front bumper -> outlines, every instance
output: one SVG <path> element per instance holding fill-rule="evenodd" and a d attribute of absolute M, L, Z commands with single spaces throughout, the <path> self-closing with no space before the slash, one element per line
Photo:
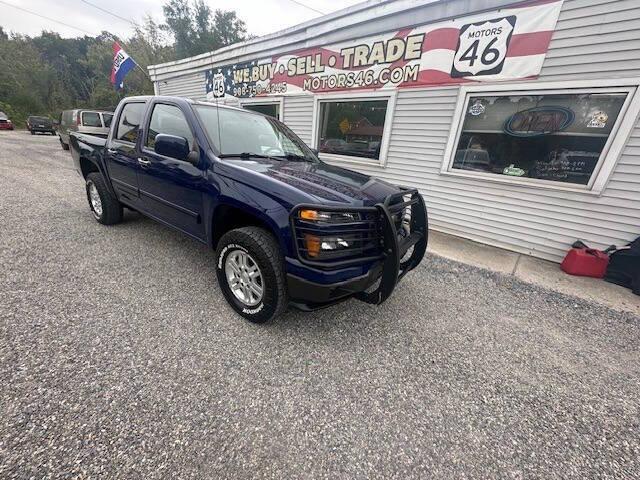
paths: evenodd
<path fill-rule="evenodd" d="M 302 310 L 312 310 L 328 306 L 344 300 L 368 289 L 380 278 L 383 268 L 383 262 L 379 261 L 371 267 L 367 273 L 346 280 L 330 283 L 320 283 L 311 281 L 291 273 L 287 274 L 287 282 L 288 290 L 292 305 Z"/>
<path fill-rule="evenodd" d="M 389 297 L 402 277 L 420 263 L 425 254 L 428 238 L 428 224 L 426 207 L 423 199 L 416 189 L 407 189 L 390 196 L 373 207 L 349 208 L 314 205 L 300 205 L 293 209 L 291 225 L 296 236 L 295 216 L 300 209 L 309 208 L 327 211 L 371 212 L 373 210 L 378 214 L 381 239 L 380 253 L 376 256 L 331 263 L 329 270 L 319 262 L 305 261 L 298 251 L 298 259 L 302 264 L 306 264 L 306 271 L 286 274 L 289 292 L 293 305 L 306 310 L 324 307 L 353 296 L 365 302 L 373 304 L 381 304 Z M 361 266 L 361 272 L 348 278 L 328 283 L 309 280 L 320 275 L 326 279 L 331 272 L 343 268 L 356 269 Z M 411 207 L 411 212 L 408 233 L 404 231 L 399 234 L 395 219 L 399 215 L 404 215 L 405 209 Z M 413 246 L 413 251 L 408 259 L 402 259 Z"/>

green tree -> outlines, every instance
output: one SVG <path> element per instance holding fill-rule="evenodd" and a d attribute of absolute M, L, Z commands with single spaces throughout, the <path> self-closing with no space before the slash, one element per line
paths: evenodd
<path fill-rule="evenodd" d="M 166 23 L 158 24 L 150 17 L 144 18 L 129 39 L 121 39 L 106 31 L 95 37 L 62 38 L 58 33 L 45 31 L 33 37 L 7 32 L 0 26 L 0 109 L 9 114 L 18 127 L 23 127 L 27 115 L 48 115 L 57 119 L 61 110 L 76 108 L 113 108 L 124 95 L 153 94 L 153 84 L 145 73 L 148 65 L 165 62 L 213 50 L 246 39 L 246 29 L 244 23 L 236 17 L 235 12 L 213 11 L 201 0 L 168 0 L 164 7 Z M 112 44 L 117 40 L 140 67 L 129 72 L 124 83 L 124 91 L 116 92 L 110 82 L 113 57 Z"/>
<path fill-rule="evenodd" d="M 174 40 L 175 53 L 178 58 L 182 58 L 212 51 L 228 45 L 242 41 L 247 38 L 247 33 L 245 23 L 237 17 L 234 11 L 211 10 L 204 0 L 195 0 L 190 4 L 188 0 L 169 0 L 163 7 L 166 23 L 163 29 L 173 36 Z"/>

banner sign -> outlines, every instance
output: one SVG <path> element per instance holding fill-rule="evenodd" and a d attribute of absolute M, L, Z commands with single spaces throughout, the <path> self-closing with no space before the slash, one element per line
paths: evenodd
<path fill-rule="evenodd" d="M 541 0 L 514 7 L 401 30 L 397 32 L 293 52 L 243 63 L 214 67 L 205 73 L 205 88 L 209 99 L 227 97 L 249 98 L 254 96 L 369 90 L 383 90 L 412 87 L 477 82 L 512 80 L 536 76 L 540 73 L 563 2 Z"/>

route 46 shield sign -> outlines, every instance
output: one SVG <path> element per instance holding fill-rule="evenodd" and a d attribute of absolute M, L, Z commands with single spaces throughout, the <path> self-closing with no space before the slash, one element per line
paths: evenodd
<path fill-rule="evenodd" d="M 225 81 L 223 73 L 216 73 L 213 77 L 213 97 L 220 98 L 225 96 Z"/>
<path fill-rule="evenodd" d="M 457 49 L 454 56 L 451 77 L 456 78 L 471 76 L 499 74 L 502 70 L 516 20 L 516 16 L 510 16 L 479 23 L 467 24 L 461 27 L 459 37 Z"/>

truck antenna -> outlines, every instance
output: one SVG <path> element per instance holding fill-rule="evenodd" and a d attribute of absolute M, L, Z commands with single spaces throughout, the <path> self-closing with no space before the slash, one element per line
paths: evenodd
<path fill-rule="evenodd" d="M 212 68 L 211 73 L 213 80 L 213 87 L 212 91 L 215 99 L 216 111 L 217 119 L 218 141 L 219 149 L 221 154 L 223 154 L 221 134 L 221 129 L 219 111 L 219 96 L 215 78 L 216 74 L 215 75 Z M 226 91 L 226 87 L 224 83 L 224 77 L 222 77 L 222 96 Z"/>
<path fill-rule="evenodd" d="M 218 97 L 216 97 L 216 104 L 217 122 L 218 136 L 218 140 L 220 152 L 221 156 L 223 153 L 221 135 L 221 129 L 219 111 L 218 101 Z"/>

